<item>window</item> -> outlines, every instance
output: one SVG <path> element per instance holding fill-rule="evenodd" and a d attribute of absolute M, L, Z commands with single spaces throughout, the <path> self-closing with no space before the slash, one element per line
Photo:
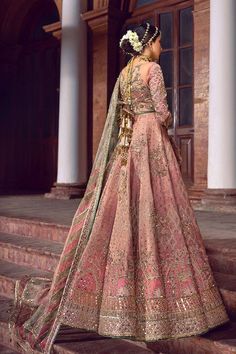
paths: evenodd
<path fill-rule="evenodd" d="M 157 3 L 159 1 L 157 0 L 137 0 L 136 7 L 137 8 L 141 7 L 145 5 L 153 3 Z"/>
<path fill-rule="evenodd" d="M 173 116 L 173 123 L 169 130 L 169 134 L 173 136 L 180 149 L 183 160 L 181 169 L 182 175 L 187 185 L 192 185 L 194 177 L 194 128 L 193 105 L 193 92 L 194 78 L 193 74 L 194 66 L 193 57 L 194 53 L 193 12 L 193 0 L 179 1 L 174 0 L 146 1 L 137 0 L 137 7 L 134 11 L 131 18 L 127 20 L 126 24 L 139 24 L 140 22 L 147 21 L 159 27 L 161 31 L 161 42 L 163 50 L 160 59 L 160 64 L 162 68 L 167 92 L 167 99 L 169 108 Z"/>

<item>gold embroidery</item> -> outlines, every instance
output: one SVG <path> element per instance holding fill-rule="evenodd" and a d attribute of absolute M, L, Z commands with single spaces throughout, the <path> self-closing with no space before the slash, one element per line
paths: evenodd
<path fill-rule="evenodd" d="M 121 203 L 121 201 L 126 204 L 128 203 L 127 186 L 127 170 L 121 168 L 120 172 L 120 176 L 118 194 L 118 199 Z"/>
<path fill-rule="evenodd" d="M 95 298 L 85 291 L 78 291 L 75 293 L 76 303 L 68 309 L 63 321 L 63 324 L 98 332 L 101 335 L 107 335 L 117 337 L 129 336 L 141 341 L 156 341 L 160 339 L 175 338 L 184 337 L 204 333 L 217 324 L 228 322 L 222 302 L 218 300 L 216 289 L 213 287 L 205 290 L 203 294 L 204 303 L 200 306 L 198 294 L 196 294 L 176 299 L 174 308 L 170 309 L 167 305 L 167 299 L 164 297 L 156 297 L 148 299 L 137 298 L 135 303 L 133 296 L 108 296 L 103 299 L 103 307 L 99 313 L 95 304 L 102 301 L 101 297 Z"/>
<path fill-rule="evenodd" d="M 159 143 L 156 148 L 150 151 L 150 153 L 149 157 L 151 166 L 150 165 L 151 172 L 152 174 L 157 175 L 163 177 L 167 175 L 168 171 L 168 166 L 164 155 L 162 143 Z"/>

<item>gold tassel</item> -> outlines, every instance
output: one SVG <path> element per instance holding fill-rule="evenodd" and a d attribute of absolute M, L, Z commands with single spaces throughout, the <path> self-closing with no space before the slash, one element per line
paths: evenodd
<path fill-rule="evenodd" d="M 117 154 L 121 154 L 121 165 L 126 165 L 127 163 L 128 153 L 130 142 L 131 142 L 133 129 L 132 128 L 132 112 L 126 111 L 128 110 L 123 109 L 123 111 L 121 114 L 121 121 L 119 133 L 118 138 L 118 142 L 116 148 Z"/>
<path fill-rule="evenodd" d="M 121 165 L 126 165 L 127 163 L 129 146 L 132 138 L 133 127 L 133 120 L 134 114 L 132 110 L 131 90 L 132 72 L 133 63 L 134 57 L 132 57 L 127 65 L 128 66 L 127 85 L 126 84 L 125 100 L 126 104 L 121 108 L 120 116 L 119 118 L 120 128 L 118 136 L 118 142 L 116 148 L 117 153 L 121 155 Z M 127 107 L 128 104 L 128 109 Z"/>

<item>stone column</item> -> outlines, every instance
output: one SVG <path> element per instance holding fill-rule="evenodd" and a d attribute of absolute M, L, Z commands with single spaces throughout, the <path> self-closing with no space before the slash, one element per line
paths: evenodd
<path fill-rule="evenodd" d="M 210 80 L 209 103 L 209 123 L 208 146 L 208 188 L 205 196 L 202 201 L 204 203 L 213 203 L 236 204 L 236 96 L 236 70 L 235 66 L 236 60 L 236 0 L 211 0 L 210 5 Z"/>
<path fill-rule="evenodd" d="M 57 180 L 49 193 L 45 195 L 46 197 L 67 199 L 71 198 L 82 197 L 84 193 L 87 176 L 87 65 L 87 61 L 86 52 L 87 54 L 86 24 L 80 14 L 87 10 L 87 0 L 67 0 L 62 2 L 62 33 L 61 56 L 60 91 L 59 124 L 58 151 L 58 167 Z"/>

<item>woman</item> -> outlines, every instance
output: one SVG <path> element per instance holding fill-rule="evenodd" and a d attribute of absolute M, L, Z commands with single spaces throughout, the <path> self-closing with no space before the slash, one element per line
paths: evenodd
<path fill-rule="evenodd" d="M 52 284 L 46 279 L 33 278 L 25 279 L 17 283 L 15 310 L 11 320 L 12 337 L 28 354 L 37 350 L 44 353 L 51 353 L 53 342 L 61 325 L 67 325 L 97 332 L 102 335 L 113 337 L 128 337 L 134 340 L 151 341 L 168 338 L 176 338 L 200 334 L 229 320 L 210 268 L 202 239 L 179 168 L 180 159 L 175 145 L 170 140 L 167 131 L 172 119 L 166 103 L 166 94 L 161 68 L 155 61 L 159 59 L 161 51 L 160 30 L 156 27 L 146 23 L 126 33 L 120 41 L 121 48 L 133 57 L 119 75 L 112 96 L 104 129 L 85 194 L 74 217 Z"/>

